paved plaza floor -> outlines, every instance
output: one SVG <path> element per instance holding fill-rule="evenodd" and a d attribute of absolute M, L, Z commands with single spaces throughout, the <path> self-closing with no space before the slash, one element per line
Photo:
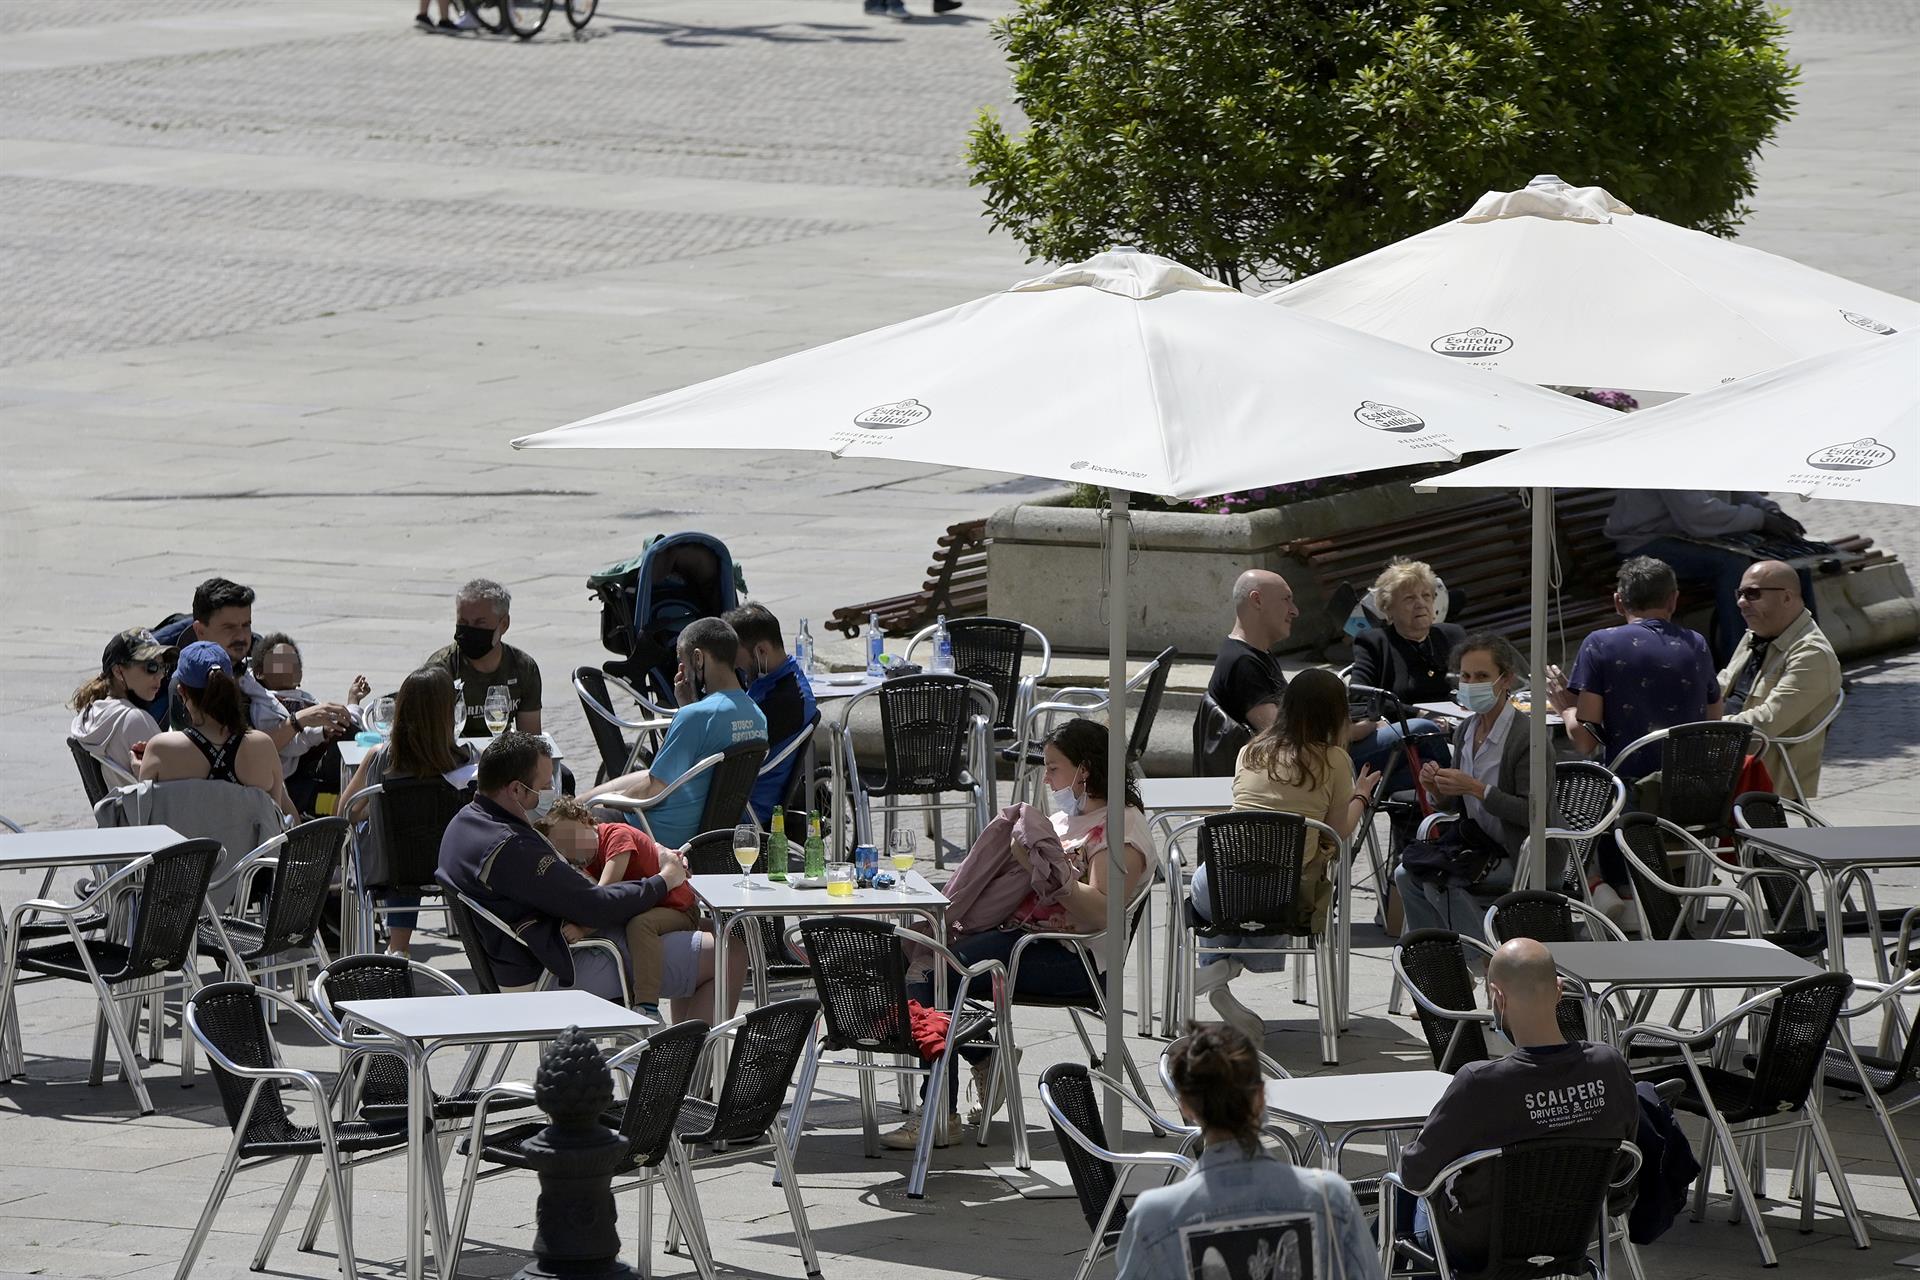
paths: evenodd
<path fill-rule="evenodd" d="M 448 639 L 456 584 L 484 573 L 515 592 L 513 636 L 548 672 L 550 726 L 574 752 L 588 747 L 562 673 L 603 657 L 584 577 L 659 531 L 700 527 L 731 544 L 756 595 L 789 621 L 916 585 L 938 531 L 1046 486 L 998 474 L 781 455 L 512 453 L 507 440 L 701 378 L 979 295 L 1031 272 L 1018 245 L 990 233 L 959 157 L 980 108 L 1007 108 L 1007 74 L 985 23 L 1007 5 L 973 0 L 957 15 L 902 24 L 862 15 L 853 0 L 606 0 L 585 39 L 555 24 L 534 43 L 414 33 L 402 0 L 5 0 L 0 28 L 0 591 L 14 622 L 0 639 L 0 813 L 36 827 L 72 826 L 87 816 L 61 740 L 67 698 L 110 633 L 185 609 L 194 583 L 217 572 L 257 587 L 256 621 L 304 643 L 310 688 L 334 696 L 356 672 L 390 682 Z M 21 1000 L 31 1080 L 0 1089 L 0 1275 L 170 1275 L 228 1139 L 210 1082 L 182 1093 L 170 1061 L 152 1071 L 158 1115 L 135 1120 L 123 1087 L 84 1085 L 93 1008 L 78 992 L 33 988 Z M 1802 108 L 1763 161 L 1747 241 L 1909 296 L 1920 296 L 1920 236 L 1910 205 L 1920 181 L 1920 6 L 1908 0 L 1807 0 L 1791 17 Z M 802 1155 L 801 1180 L 828 1277 L 1069 1276 L 1086 1232 L 1072 1200 L 1024 1198 L 986 1168 L 1007 1158 L 1006 1139 L 941 1154 L 925 1201 L 904 1197 L 905 1158 L 864 1159 L 846 1097 L 836 1093 Z M 1920 657 L 1907 652 L 1855 664 L 1847 719 L 1830 752 L 1826 808 L 1840 822 L 1920 821 Z M 1864 1109 L 1835 1101 L 1828 1112 L 1875 1237 L 1870 1252 L 1850 1248 L 1825 1187 L 1814 1234 L 1800 1236 L 1785 1205 L 1767 1211 L 1783 1264 L 1813 1278 L 1910 1276 L 1920 1231 Z M 798 1277 L 778 1192 L 751 1166 L 714 1176 L 703 1193 L 723 1271 Z M 1347 1070 L 1380 1070 L 1425 1059 L 1415 1024 L 1388 1014 L 1385 939 L 1360 931 Z M 1758 1258 L 1719 1200 L 1705 1224 L 1679 1224 L 1645 1259 L 1660 1280 L 1753 1274 Z M 508 1177 L 482 1191 L 473 1274 L 512 1275 L 532 1242 L 532 1183 Z M 356 1235 L 367 1275 L 394 1275 L 401 1254 L 398 1166 L 376 1165 L 357 1179 Z M 198 1274 L 240 1275 L 273 1203 L 272 1171 L 237 1185 Z M 1309 1017 L 1274 978 L 1243 981 L 1273 1030 L 1268 1049 L 1294 1070 L 1319 1071 Z M 1064 1018 L 1022 1013 L 1023 1073 L 1037 1156 L 1052 1157 L 1034 1082 L 1045 1065 L 1078 1052 Z M 1816 532 L 1865 532 L 1920 561 L 1915 512 L 1829 503 L 1801 511 Z M 269 1274 L 333 1275 L 331 1254 L 299 1255 L 284 1239 Z M 454 946 L 432 942 L 433 962 L 463 974 Z M 1912 878 L 1888 877 L 1890 897 L 1920 901 Z M 33 886 L 0 878 L 0 902 L 18 902 Z M 1920 1160 L 1920 1120 L 1908 1112 L 1902 1132 Z M 662 1275 L 692 1274 L 685 1258 L 655 1258 Z"/>

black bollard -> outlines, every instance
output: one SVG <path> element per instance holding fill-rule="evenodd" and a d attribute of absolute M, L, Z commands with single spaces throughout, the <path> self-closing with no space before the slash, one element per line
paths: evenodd
<path fill-rule="evenodd" d="M 551 1122 L 528 1141 L 523 1151 L 541 1181 L 536 1210 L 535 1261 L 517 1273 L 517 1280 L 635 1280 L 635 1270 L 619 1260 L 620 1242 L 611 1181 L 626 1148 L 625 1140 L 599 1120 L 614 1098 L 605 1058 L 593 1040 L 569 1026 L 545 1052 L 534 1085 L 535 1098 Z"/>

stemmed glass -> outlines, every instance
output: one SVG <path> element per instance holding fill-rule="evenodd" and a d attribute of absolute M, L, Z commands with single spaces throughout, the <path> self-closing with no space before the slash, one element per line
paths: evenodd
<path fill-rule="evenodd" d="M 396 701 L 394 695 L 384 695 L 376 699 L 367 718 L 368 727 L 384 740 L 390 735 L 397 714 Z"/>
<path fill-rule="evenodd" d="M 911 826 L 898 826 L 889 838 L 891 863 L 897 874 L 900 893 L 911 893 L 905 879 L 906 874 L 915 868 L 917 833 Z"/>
<path fill-rule="evenodd" d="M 754 889 L 758 887 L 751 880 L 750 872 L 761 853 L 760 829 L 750 823 L 743 823 L 734 828 L 732 844 L 734 856 L 742 874 L 735 887 Z"/>
<path fill-rule="evenodd" d="M 483 707 L 483 715 L 490 734 L 497 737 L 507 730 L 511 720 L 511 706 L 507 686 L 491 686 L 486 695 Z"/>

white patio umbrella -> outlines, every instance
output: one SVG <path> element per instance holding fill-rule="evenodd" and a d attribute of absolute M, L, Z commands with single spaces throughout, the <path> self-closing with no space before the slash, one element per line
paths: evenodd
<path fill-rule="evenodd" d="M 514 442 L 515 448 L 725 448 L 757 451 L 792 449 L 1009 472 L 1108 486 L 1113 516 L 1109 545 L 1110 689 L 1125 686 L 1128 501 L 1132 491 L 1187 498 L 1348 472 L 1457 458 L 1462 452 L 1531 444 L 1608 417 L 1611 411 L 1475 370 L 1261 302 L 1165 258 L 1119 249 L 971 302 L 774 360 Z M 1109 895 L 1110 984 L 1118 991 L 1126 954 L 1120 893 Z M 1109 778 L 1125 776 L 1125 705 L 1116 698 L 1109 726 Z M 1109 795 L 1108 833 L 1117 877 L 1125 841 L 1121 788 Z M 1108 1018 L 1109 1056 L 1123 1053 L 1121 1017 Z"/>
<path fill-rule="evenodd" d="M 1615 387 L 1663 393 L 1695 393 L 1811 356 L 1885 341 L 1898 331 L 1920 329 L 1920 304 L 1753 248 L 1638 214 L 1600 187 L 1576 188 L 1549 174 L 1514 192 L 1488 192 L 1464 216 L 1262 296 L 1271 305 L 1326 319 L 1524 381 L 1538 384 Z M 1657 454 L 1637 454 L 1638 467 L 1610 467 L 1610 479 L 1591 469 L 1549 469 L 1533 494 L 1532 669 L 1545 668 L 1552 485 L 1678 488 L 1671 465 L 1682 457 L 1667 438 Z M 1544 883 L 1547 747 L 1544 698 L 1535 698 L 1531 777 L 1534 883 Z M 1728 488 L 1727 455 L 1703 449 L 1684 456 L 1714 464 L 1698 470 L 1698 487 Z"/>

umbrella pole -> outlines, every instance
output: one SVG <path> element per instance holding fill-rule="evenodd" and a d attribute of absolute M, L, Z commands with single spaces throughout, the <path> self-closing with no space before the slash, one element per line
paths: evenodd
<path fill-rule="evenodd" d="M 1549 578 L 1552 547 L 1552 520 L 1553 488 L 1539 487 L 1532 489 L 1531 581 L 1530 708 L 1532 747 L 1529 756 L 1529 823 L 1528 884 L 1535 889 L 1547 889 L 1547 850 L 1545 834 L 1550 790 L 1549 763 L 1551 748 L 1547 718 L 1546 680 Z"/>
<path fill-rule="evenodd" d="M 1103 1066 L 1112 1075 L 1128 1053 L 1124 1042 L 1122 998 L 1127 942 L 1125 927 L 1125 820 L 1127 764 L 1126 689 L 1127 671 L 1127 571 L 1130 531 L 1128 490 L 1110 489 L 1110 516 L 1107 608 L 1109 621 L 1107 812 L 1106 832 L 1110 859 L 1107 877 L 1106 1053 Z M 1119 1099 L 1105 1091 L 1103 1120 L 1111 1141 L 1119 1144 L 1124 1131 Z"/>

